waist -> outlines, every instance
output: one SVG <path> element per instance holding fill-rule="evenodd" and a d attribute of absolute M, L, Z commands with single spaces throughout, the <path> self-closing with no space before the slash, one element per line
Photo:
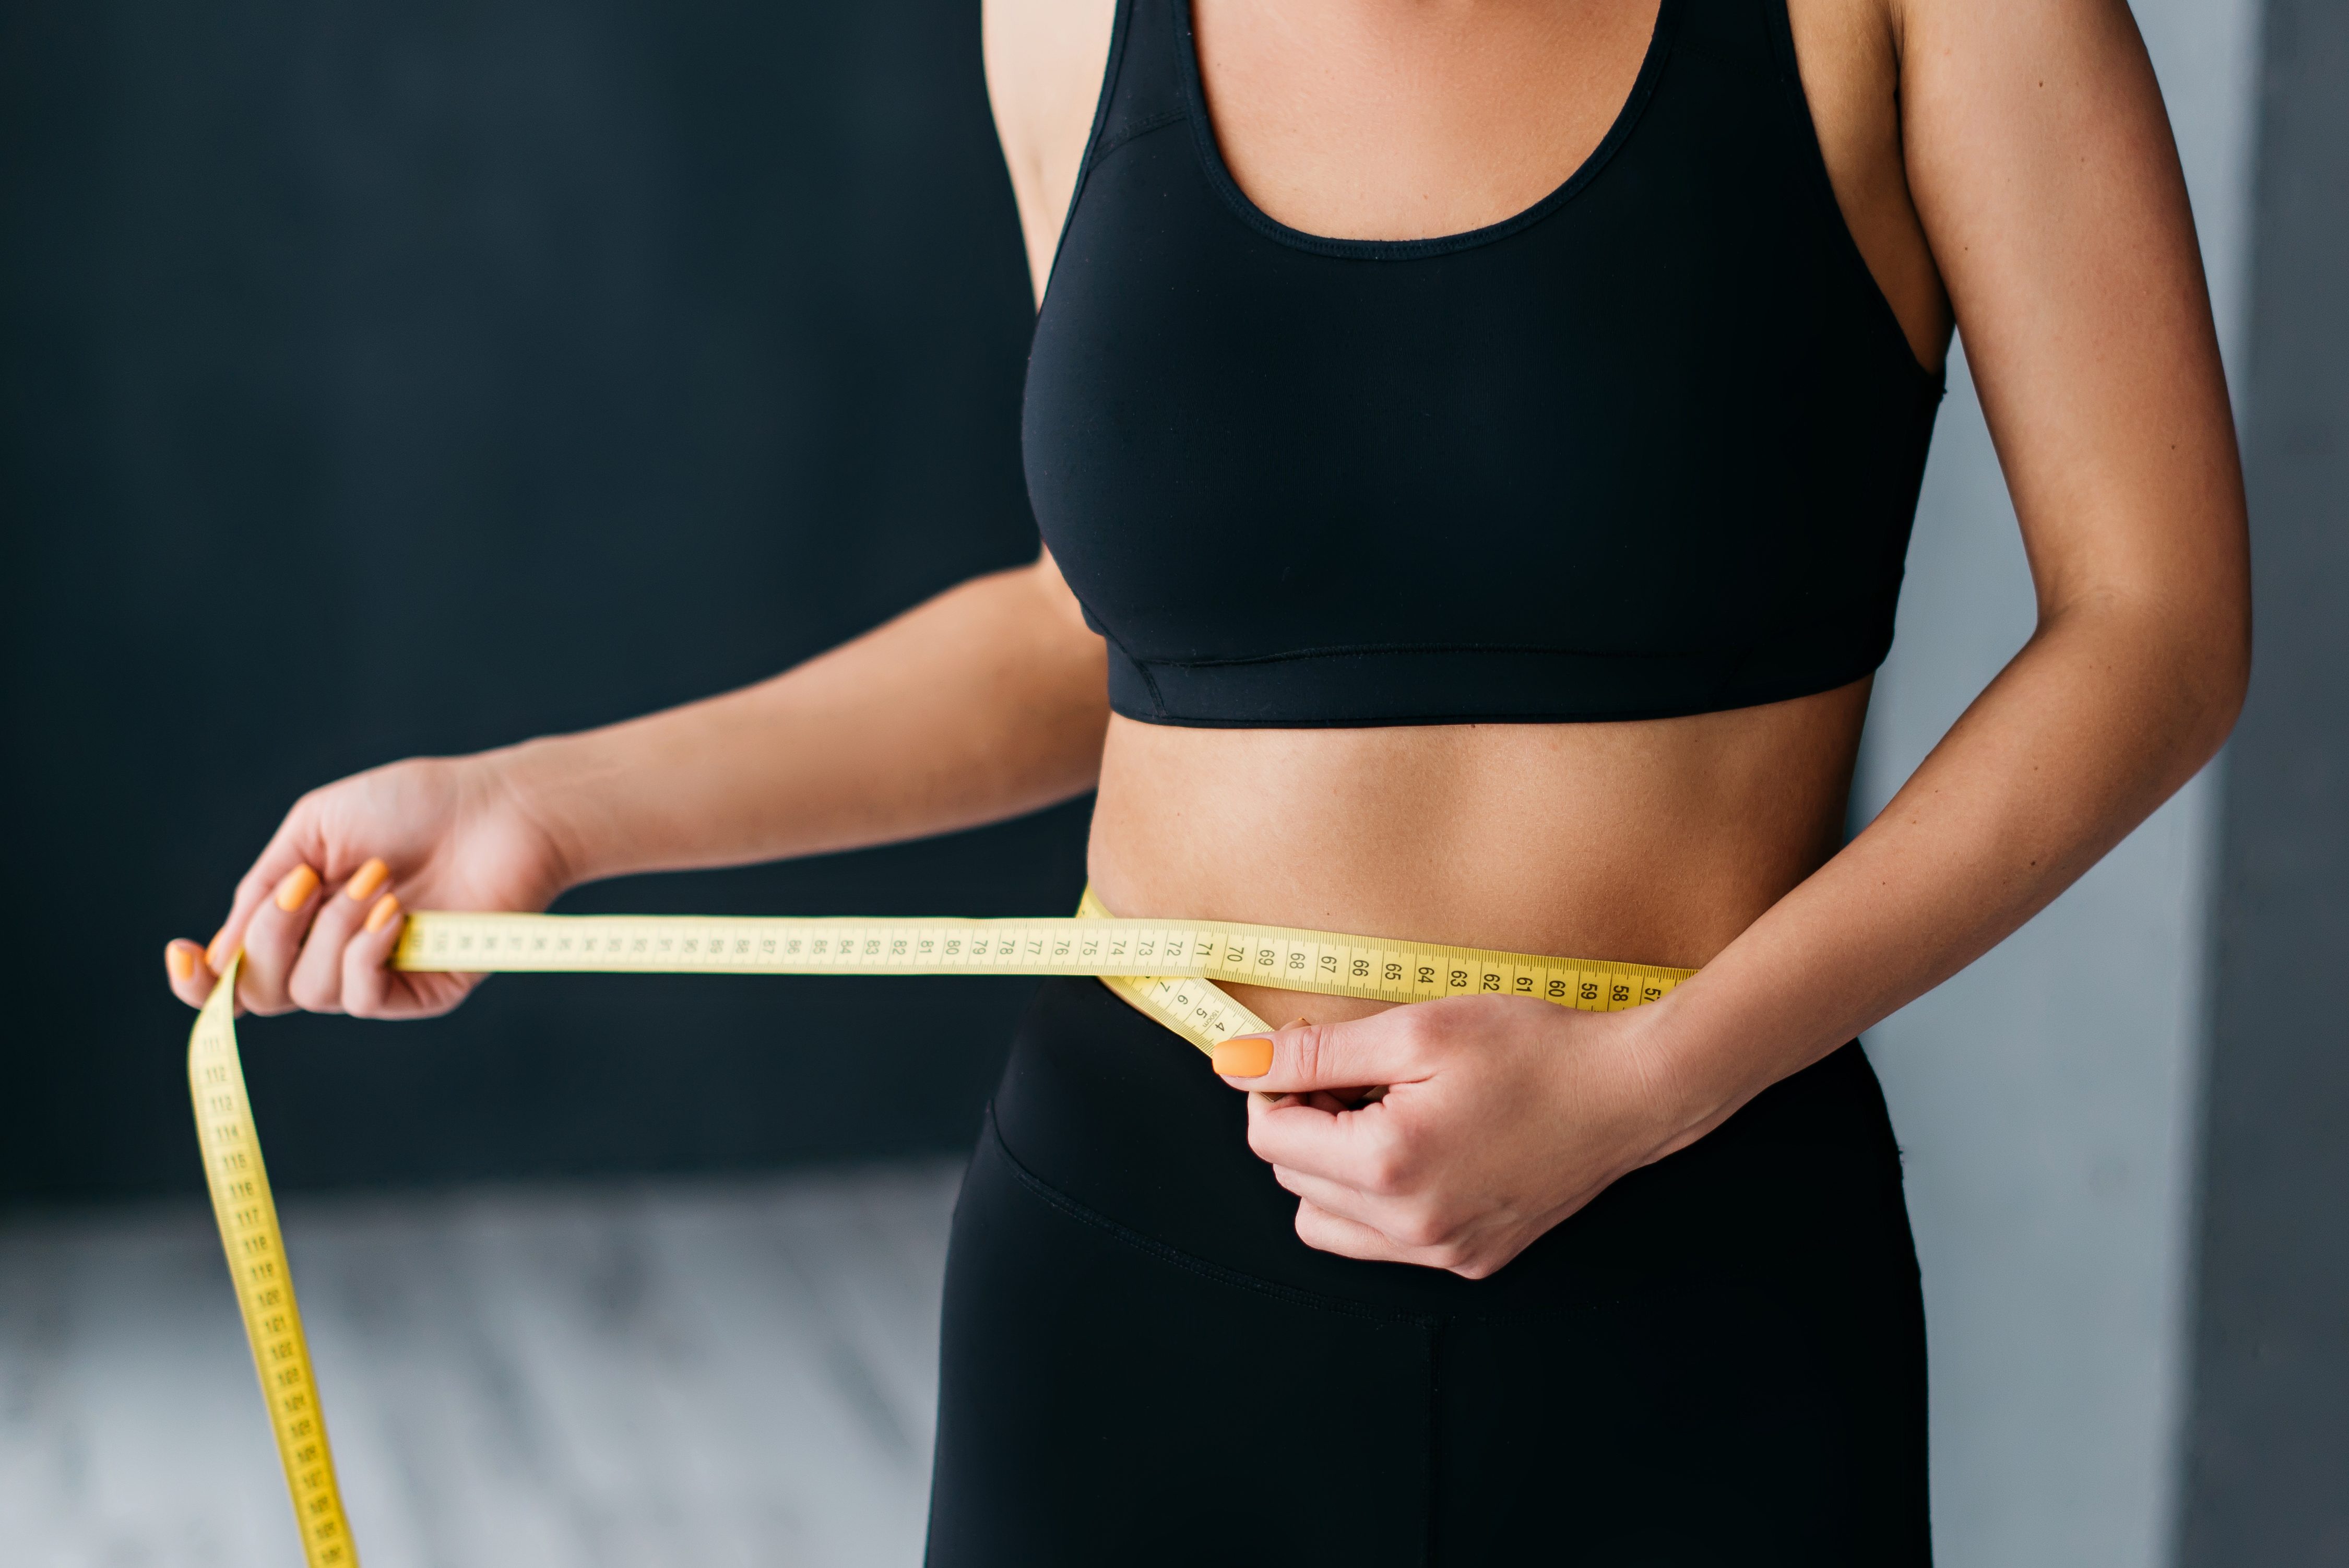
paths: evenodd
<path fill-rule="evenodd" d="M 1787 1252 L 1791 1227 L 1841 1248 L 1863 1230 L 1889 1233 L 1899 1217 L 1898 1156 L 1877 1080 L 1856 1042 L 1764 1091 L 1700 1142 L 1624 1178 L 1493 1278 L 1475 1283 L 1439 1272 L 1357 1262 L 1308 1249 L 1295 1235 L 1296 1200 L 1247 1147 L 1246 1099 L 1206 1070 L 1197 1054 L 1089 978 L 1043 980 L 1019 1029 L 991 1109 L 989 1140 L 1046 1191 L 1146 1241 L 1259 1282 L 1408 1310 L 1442 1312 L 1465 1305 L 1555 1307 L 1560 1293 L 1668 1274 L 1695 1259 L 1708 1266 L 1752 1249 Z"/>
<path fill-rule="evenodd" d="M 1093 819 L 1089 874 L 1105 903 L 1126 917 L 1184 916 L 1354 931 L 1510 951 L 1599 954 L 1636 962 L 1699 968 L 1837 848 L 1867 686 L 1863 681 L 1813 698 L 1678 719 L 1576 725 L 1495 725 L 1261 730 L 1178 728 L 1112 719 Z M 1274 1022 L 1356 1016 L 1378 1005 L 1278 994 L 1240 999 Z"/>

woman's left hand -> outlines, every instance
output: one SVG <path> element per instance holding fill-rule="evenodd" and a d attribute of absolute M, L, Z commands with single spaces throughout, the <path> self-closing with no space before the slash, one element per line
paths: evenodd
<path fill-rule="evenodd" d="M 1300 1201 L 1295 1228 L 1309 1246 L 1353 1258 L 1416 1264 L 1480 1279 L 1492 1274 L 1623 1174 L 1692 1140 L 1706 1116 L 1689 1114 L 1659 1063 L 1658 1005 L 1614 1014 L 1580 1013 L 1527 998 L 1475 996 L 1397 1006 L 1359 1021 L 1289 1026 L 1273 1033 L 1270 1065 L 1260 1076 L 1235 1076 L 1262 1060 L 1261 1037 L 1247 1037 L 1217 1048 L 1216 1064 L 1232 1088 L 1249 1089 L 1249 1146 Z M 1385 1086 L 1382 1097 L 1350 1105 L 1364 1085 Z"/>

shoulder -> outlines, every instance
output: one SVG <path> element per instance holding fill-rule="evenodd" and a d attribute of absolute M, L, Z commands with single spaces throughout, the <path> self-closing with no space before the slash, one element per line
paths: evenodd
<path fill-rule="evenodd" d="M 1020 217 L 1035 290 L 1040 297 L 1081 161 L 1107 58 L 1117 0 L 982 0 L 982 35 L 986 76 L 994 118 Z"/>

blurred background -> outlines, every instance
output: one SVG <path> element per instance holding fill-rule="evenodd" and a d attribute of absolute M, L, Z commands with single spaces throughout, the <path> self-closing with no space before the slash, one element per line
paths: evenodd
<path fill-rule="evenodd" d="M 8 840 L 0 930 L 18 965 L 0 1064 L 13 1099 L 0 1150 L 0 1526 L 34 1563 L 292 1563 L 295 1544 L 202 1192 L 181 1065 L 188 1017 L 160 983 L 162 942 L 212 931 L 234 879 L 302 789 L 374 762 L 589 725 L 761 677 L 971 574 L 1033 556 L 1016 434 L 1030 308 L 1009 191 L 988 119 L 971 0 L 752 6 L 728 0 L 475 0 L 475 4 L 0 2 L 0 455 Z M 1945 1565 L 2349 1563 L 2349 1036 L 2330 985 L 2349 965 L 2349 13 L 2314 0 L 2147 0 L 2137 6 L 2186 157 L 2251 468 L 2261 621 L 2253 700 L 2228 755 L 2040 921 L 1870 1037 L 1904 1144 L 1931 1323 L 1937 1544 Z M 246 1065 L 304 1292 L 357 1536 L 371 1563 L 915 1563 L 920 1544 L 938 1275 L 954 1178 L 1025 989 L 1016 981 L 501 979 L 453 1017 L 412 1026 L 288 1017 L 245 1030 Z M 1865 820 L 2031 629 L 2029 580 L 1960 352 L 1926 489 L 1895 655 L 1878 682 L 1857 815 Z M 563 907 L 791 913 L 1061 911 L 1082 884 L 1082 802 L 981 833 L 790 865 L 601 885 Z"/>

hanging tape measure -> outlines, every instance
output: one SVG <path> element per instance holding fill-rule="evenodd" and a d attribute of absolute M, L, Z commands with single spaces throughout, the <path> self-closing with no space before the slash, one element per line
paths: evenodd
<path fill-rule="evenodd" d="M 1230 1037 L 1268 1031 L 1267 1024 L 1221 989 L 1217 981 L 1391 1003 L 1476 995 L 1521 995 L 1588 1011 L 1615 1011 L 1657 1000 L 1694 971 L 1663 966 L 1568 959 L 1237 923 L 1116 919 L 1088 889 L 1075 918 L 1018 919 L 584 916 L 412 912 L 390 963 L 405 971 L 704 974 L 1089 975 L 1204 1051 Z M 232 959 L 196 1020 L 187 1056 L 191 1095 L 213 1207 L 311 1568 L 356 1568 L 357 1560 L 340 1498 L 300 1316 L 243 1080 L 233 1029 L 234 982 L 241 959 Z"/>

